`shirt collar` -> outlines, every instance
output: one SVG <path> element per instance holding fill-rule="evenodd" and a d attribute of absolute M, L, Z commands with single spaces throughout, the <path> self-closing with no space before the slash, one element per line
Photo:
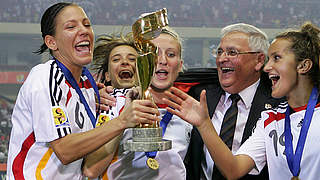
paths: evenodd
<path fill-rule="evenodd" d="M 240 96 L 242 101 L 247 109 L 251 108 L 251 106 L 254 96 L 251 95 L 254 94 L 255 94 L 257 88 L 260 82 L 260 79 L 254 83 L 237 94 L 241 95 Z M 231 94 L 227 92 L 225 92 L 225 96 L 224 103 L 226 103 L 228 99 Z"/>

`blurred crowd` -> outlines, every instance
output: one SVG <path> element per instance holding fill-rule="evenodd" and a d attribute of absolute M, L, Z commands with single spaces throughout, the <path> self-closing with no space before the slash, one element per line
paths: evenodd
<path fill-rule="evenodd" d="M 11 116 L 14 104 L 14 102 L 0 95 L 0 163 L 2 163 L 6 162 L 8 153 L 8 146 L 11 128 L 12 126 L 10 119 L 11 121 Z"/>
<path fill-rule="evenodd" d="M 256 0 L 240 0 L 236 1 L 230 0 L 173 0 L 147 0 L 85 0 L 72 0 L 76 3 L 83 7 L 94 24 L 101 25 L 131 25 L 141 13 L 153 11 L 166 7 L 168 9 L 168 13 L 171 26 L 184 27 L 220 27 L 237 22 L 243 22 L 252 24 L 262 28 L 285 28 L 294 25 L 300 25 L 304 20 L 309 20 L 319 25 L 320 21 L 320 14 L 317 13 L 320 1 L 316 0 L 309 0 L 303 1 L 293 0 L 266 0 L 262 1 Z M 2 0 L 0 10 L 0 22 L 38 23 L 44 10 L 52 4 L 59 1 L 55 0 Z"/>

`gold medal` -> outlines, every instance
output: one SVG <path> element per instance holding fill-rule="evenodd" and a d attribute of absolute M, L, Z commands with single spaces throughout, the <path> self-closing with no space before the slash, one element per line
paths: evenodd
<path fill-rule="evenodd" d="M 157 170 L 159 167 L 159 163 L 157 162 L 158 161 L 153 158 L 148 158 L 146 164 L 147 162 L 148 167 L 154 170 Z"/>
<path fill-rule="evenodd" d="M 298 176 L 294 176 L 290 179 L 293 180 L 300 180 L 300 179 Z"/>

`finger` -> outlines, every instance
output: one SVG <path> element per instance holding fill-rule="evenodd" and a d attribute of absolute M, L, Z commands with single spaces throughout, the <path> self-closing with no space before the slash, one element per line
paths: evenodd
<path fill-rule="evenodd" d="M 202 90 L 200 96 L 200 106 L 204 109 L 208 111 L 207 103 L 206 94 L 206 90 Z"/>
<path fill-rule="evenodd" d="M 169 90 L 178 97 L 182 99 L 182 100 L 186 100 L 189 96 L 189 95 L 179 89 L 175 87 L 171 87 Z"/>
<path fill-rule="evenodd" d="M 171 92 L 169 91 L 165 91 L 165 95 L 168 97 L 164 99 L 168 99 L 170 101 L 175 103 L 179 105 L 182 104 L 183 100 L 182 99 Z"/>
<path fill-rule="evenodd" d="M 166 107 L 166 110 L 171 113 L 178 116 L 183 119 L 184 119 L 183 116 L 183 115 L 179 110 L 175 108 L 176 109 L 169 108 L 171 107 Z"/>
<path fill-rule="evenodd" d="M 110 110 L 110 106 L 105 106 L 107 105 L 100 104 L 100 110 L 106 111 Z M 97 102 L 96 106 L 97 104 L 97 108 L 99 108 L 98 105 L 99 105 Z"/>
<path fill-rule="evenodd" d="M 176 109 L 180 110 L 181 108 L 181 106 L 170 99 L 163 98 L 162 101 L 163 99 L 164 103 L 173 108 Z"/>
<path fill-rule="evenodd" d="M 99 90 L 105 87 L 105 85 L 103 83 L 99 82 L 96 83 Z"/>
<path fill-rule="evenodd" d="M 106 91 L 108 94 L 113 92 L 114 88 L 111 86 L 107 86 L 106 89 Z"/>

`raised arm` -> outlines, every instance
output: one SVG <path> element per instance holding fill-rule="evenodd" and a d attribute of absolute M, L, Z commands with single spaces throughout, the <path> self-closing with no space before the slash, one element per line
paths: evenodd
<path fill-rule="evenodd" d="M 198 130 L 205 144 L 208 149 L 211 156 L 215 163 L 224 175 L 226 177 L 229 179 L 236 179 L 246 174 L 255 167 L 254 161 L 248 156 L 244 155 L 240 155 L 234 156 L 227 146 L 226 146 L 217 133 L 212 123 L 208 113 L 206 94 L 205 90 L 202 91 L 200 97 L 200 102 L 196 100 L 187 94 L 180 90 L 174 87 L 170 88 L 170 90 L 165 92 L 167 99 L 164 99 L 165 103 L 174 108 L 175 109 L 167 108 L 168 111 L 178 116 L 188 122 L 194 125 Z"/>

